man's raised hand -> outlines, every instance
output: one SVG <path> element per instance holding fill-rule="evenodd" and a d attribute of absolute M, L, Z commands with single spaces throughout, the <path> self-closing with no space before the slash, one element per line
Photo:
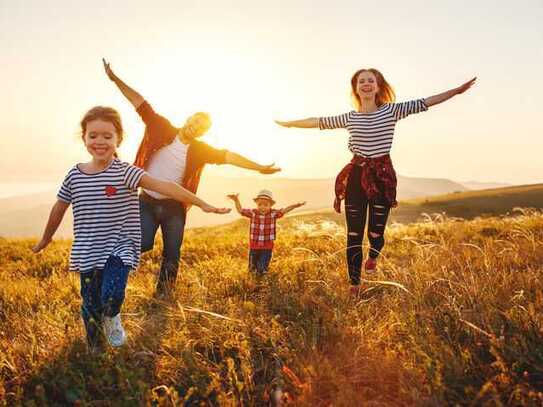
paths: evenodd
<path fill-rule="evenodd" d="M 278 167 L 275 167 L 275 163 L 273 163 L 271 164 L 262 166 L 259 170 L 260 173 L 263 174 L 273 174 L 282 170 Z"/>
<path fill-rule="evenodd" d="M 116 77 L 112 70 L 110 66 L 110 64 L 111 63 L 107 62 L 103 57 L 102 60 L 105 72 L 109 79 L 113 81 L 117 78 Z"/>

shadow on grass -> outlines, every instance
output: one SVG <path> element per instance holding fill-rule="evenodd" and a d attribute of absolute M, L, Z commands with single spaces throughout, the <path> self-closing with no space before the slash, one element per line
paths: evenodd
<path fill-rule="evenodd" d="M 26 405 L 39 405 L 62 406 L 66 405 L 123 406 L 146 405 L 152 397 L 152 385 L 155 381 L 156 373 L 156 364 L 160 354 L 161 335 L 167 322 L 166 308 L 163 303 L 151 298 L 147 298 L 139 307 L 138 315 L 142 315 L 141 322 L 135 335 L 128 329 L 128 341 L 123 347 L 116 349 L 108 347 L 103 353 L 93 354 L 89 352 L 84 337 L 76 338 L 65 348 L 53 353 L 54 357 L 44 363 L 40 369 L 32 374 L 9 396 L 8 406 L 22 402 Z M 130 320 L 125 317 L 125 322 Z"/>

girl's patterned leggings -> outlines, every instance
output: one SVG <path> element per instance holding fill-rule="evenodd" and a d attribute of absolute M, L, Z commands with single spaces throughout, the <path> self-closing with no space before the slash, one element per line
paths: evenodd
<path fill-rule="evenodd" d="M 80 274 L 82 303 L 81 308 L 81 314 L 85 325 L 88 344 L 92 348 L 101 346 L 103 342 L 102 327 L 103 316 L 112 317 L 116 315 L 120 312 L 125 296 L 125 291 L 130 267 L 124 265 L 121 259 L 116 256 L 110 256 L 103 269 L 96 269 L 90 272 Z"/>

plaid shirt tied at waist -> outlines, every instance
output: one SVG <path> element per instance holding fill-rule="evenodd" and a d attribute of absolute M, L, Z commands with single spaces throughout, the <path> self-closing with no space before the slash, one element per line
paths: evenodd
<path fill-rule="evenodd" d="M 396 195 L 397 177 L 389 154 L 374 158 L 359 156 L 355 155 L 352 159 L 340 172 L 336 178 L 335 187 L 335 195 L 334 208 L 339 214 L 341 211 L 341 201 L 345 199 L 348 180 L 352 170 L 355 165 L 361 167 L 361 173 L 359 182 L 369 201 L 375 200 L 377 198 L 384 198 L 391 207 L 397 207 Z"/>

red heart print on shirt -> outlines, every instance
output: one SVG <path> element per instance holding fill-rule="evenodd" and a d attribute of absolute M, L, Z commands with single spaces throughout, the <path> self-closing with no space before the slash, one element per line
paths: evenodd
<path fill-rule="evenodd" d="M 117 190 L 118 189 L 113 186 L 109 185 L 105 187 L 105 192 L 108 197 L 110 197 L 116 194 Z"/>

